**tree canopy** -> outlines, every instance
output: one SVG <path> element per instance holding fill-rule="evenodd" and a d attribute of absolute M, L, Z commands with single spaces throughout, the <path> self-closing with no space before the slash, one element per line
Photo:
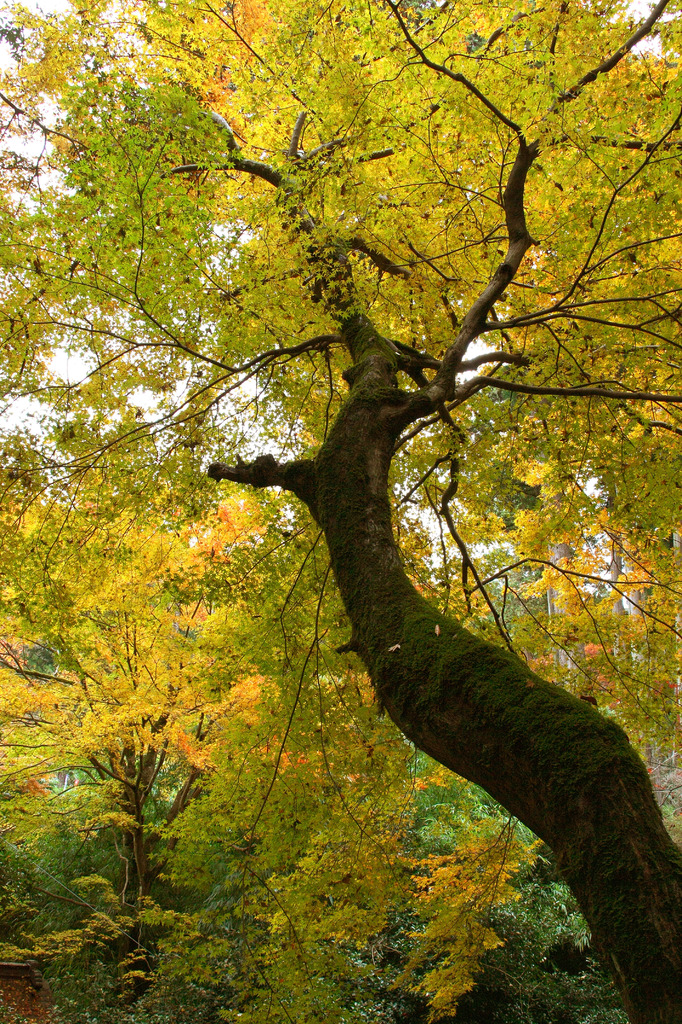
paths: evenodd
<path fill-rule="evenodd" d="M 246 707 L 276 720 L 274 773 L 297 773 L 291 752 L 296 730 L 321 737 L 318 756 L 305 749 L 305 774 L 330 769 L 325 729 L 339 736 L 340 774 L 362 780 L 373 739 L 340 742 L 347 715 L 366 714 L 366 668 L 379 705 L 417 748 L 489 792 L 553 849 L 633 1022 L 681 1022 L 682 867 L 635 749 L 673 756 L 679 735 L 681 500 L 680 159 L 682 113 L 679 4 L 664 0 L 637 19 L 627 3 L 495 3 L 281 0 L 100 2 L 45 16 L 17 7 L 0 28 L 8 56 L 0 92 L 3 112 L 0 330 L 4 345 L 3 507 L 7 717 L 16 749 L 30 753 L 41 714 L 59 741 L 59 772 L 76 763 L 108 797 L 91 821 L 127 814 L 125 834 L 151 846 L 157 878 L 205 766 L 248 792 L 244 777 L 211 761 L 212 735 L 221 736 L 219 761 L 251 725 Z M 458 932 L 437 896 L 453 871 L 433 865 L 434 942 Z M 172 767 L 155 799 L 153 831 L 141 819 L 145 776 Z M 316 854 L 306 848 L 268 866 L 275 873 Z M 372 726 L 402 751 L 400 735 L 372 716 Z M 660 798 L 672 800 L 677 778 L 659 775 Z M 45 672 L 26 659 L 44 647 L 52 659 Z M 355 682 L 336 699 L 333 681 L 341 674 Z M 300 698 L 315 678 L 321 707 Z M 74 729 L 73 751 L 60 738 Z"/>

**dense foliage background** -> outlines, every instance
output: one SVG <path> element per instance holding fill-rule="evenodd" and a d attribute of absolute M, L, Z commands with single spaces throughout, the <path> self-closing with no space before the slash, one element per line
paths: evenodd
<path fill-rule="evenodd" d="M 204 474 L 213 458 L 302 457 L 320 445 L 346 394 L 344 353 L 309 264 L 343 248 L 364 306 L 398 339 L 437 361 L 504 250 L 501 190 L 511 148 L 496 116 L 453 80 L 432 74 L 403 35 L 390 3 L 243 0 L 216 8 L 202 0 L 98 0 L 46 15 L 16 5 L 0 21 L 3 44 L 0 227 L 0 340 L 3 346 L 0 766 L 0 958 L 40 960 L 68 1024 L 153 1024 L 178 1021 L 417 1022 L 437 1019 L 512 1024 L 614 1024 L 627 1018 L 590 952 L 590 936 L 546 849 L 482 792 L 420 755 L 381 714 L 357 659 L 339 650 L 350 638 L 320 534 L 291 495 L 219 490 Z M 541 140 L 526 197 L 534 246 L 468 367 L 524 390 L 486 389 L 404 435 L 393 467 L 394 522 L 409 573 L 422 592 L 482 635 L 512 645 L 533 667 L 620 722 L 645 757 L 673 835 L 681 836 L 682 778 L 677 767 L 681 618 L 680 413 L 662 399 L 628 402 L 624 393 L 673 394 L 680 378 L 680 5 L 671 2 L 649 38 L 607 74 L 581 81 L 636 30 L 628 4 L 526 3 L 400 4 L 414 39 Z M 438 512 L 443 494 L 455 482 L 456 544 Z M 315 219 L 312 240 L 294 228 L 302 207 Z M 564 393 L 575 387 L 611 389 L 614 395 Z M 267 167 L 285 178 L 285 189 L 268 185 Z"/>

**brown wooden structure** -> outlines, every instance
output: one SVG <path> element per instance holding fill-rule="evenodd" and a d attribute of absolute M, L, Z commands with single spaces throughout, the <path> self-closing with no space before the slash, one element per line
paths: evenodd
<path fill-rule="evenodd" d="M 53 1001 L 49 985 L 44 979 L 35 961 L 23 962 L 0 962 L 0 1023 L 25 1020 L 41 1024 L 51 1024 L 55 1019 L 52 1011 Z"/>

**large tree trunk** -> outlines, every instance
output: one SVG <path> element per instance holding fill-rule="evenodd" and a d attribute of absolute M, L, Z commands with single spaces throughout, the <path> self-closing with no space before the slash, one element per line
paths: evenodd
<path fill-rule="evenodd" d="M 506 256 L 462 320 L 461 328 L 430 381 L 423 376 L 415 351 L 380 337 L 360 310 L 344 248 L 309 249 L 308 257 L 332 316 L 340 326 L 354 365 L 345 375 L 352 385 L 350 396 L 315 461 L 279 464 L 269 455 L 235 466 L 213 463 L 208 475 L 261 487 L 281 485 L 304 499 L 324 530 L 337 582 L 353 627 L 351 645 L 363 658 L 379 697 L 397 726 L 421 749 L 446 766 L 483 787 L 551 846 L 592 930 L 594 945 L 615 979 L 633 1024 L 682 1024 L 682 855 L 666 832 L 644 766 L 621 729 L 590 706 L 535 675 L 520 658 L 473 635 L 429 606 L 407 578 L 393 537 L 387 475 L 399 431 L 422 415 L 445 410 L 446 401 L 464 401 L 491 380 L 484 377 L 456 384 L 468 347 L 485 330 L 487 317 L 512 280 L 531 242 L 524 217 L 525 178 L 538 150 L 537 143 L 528 145 L 518 130 L 518 147 L 503 195 L 508 241 Z M 285 189 L 286 183 L 279 173 L 233 155 L 233 165 Z M 400 392 L 395 378 L 399 366 L 419 384 L 417 392 Z M 301 210 L 300 234 L 310 233 L 311 216 Z"/>
<path fill-rule="evenodd" d="M 621 729 L 590 706 L 534 674 L 518 656 L 476 637 L 429 605 L 408 580 L 392 532 L 387 480 L 396 434 L 389 398 L 390 373 L 364 373 L 358 382 L 316 460 L 312 493 L 306 495 L 325 533 L 337 582 L 353 627 L 353 641 L 372 678 L 381 702 L 397 726 L 422 750 L 457 773 L 482 786 L 549 845 L 590 926 L 595 947 L 617 983 L 632 1024 L 682 1024 L 682 856 L 666 832 L 644 766 Z"/>

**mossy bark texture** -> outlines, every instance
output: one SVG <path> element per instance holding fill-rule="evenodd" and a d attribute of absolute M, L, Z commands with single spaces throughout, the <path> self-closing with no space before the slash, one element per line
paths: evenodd
<path fill-rule="evenodd" d="M 590 706 L 533 673 L 519 657 L 474 635 L 430 605 L 407 578 L 392 530 L 387 478 L 398 435 L 421 408 L 413 395 L 397 388 L 400 350 L 378 334 L 364 316 L 354 315 L 341 324 L 354 365 L 344 375 L 352 389 L 316 459 L 279 464 L 269 455 L 235 466 L 213 463 L 208 475 L 260 487 L 279 486 L 298 494 L 324 530 L 337 582 L 352 625 L 350 648 L 362 656 L 384 708 L 404 734 L 433 758 L 486 790 L 551 846 L 591 928 L 594 946 L 617 984 L 632 1024 L 682 1024 L 682 854 L 667 834 L 645 768 L 621 728 Z"/>
<path fill-rule="evenodd" d="M 379 698 L 394 722 L 421 750 L 490 793 L 553 848 L 563 875 L 575 894 L 592 931 L 594 945 L 615 979 L 632 1024 L 682 1024 L 682 856 L 667 834 L 644 766 L 622 730 L 592 707 L 534 674 L 519 657 L 468 632 L 457 622 L 440 614 L 417 592 L 405 574 L 392 531 L 387 477 L 396 439 L 400 394 L 383 344 L 372 349 L 365 337 L 356 349 L 352 392 L 314 464 L 315 514 L 325 532 L 335 574 L 353 629 L 353 648 L 359 652 L 373 680 Z"/>

